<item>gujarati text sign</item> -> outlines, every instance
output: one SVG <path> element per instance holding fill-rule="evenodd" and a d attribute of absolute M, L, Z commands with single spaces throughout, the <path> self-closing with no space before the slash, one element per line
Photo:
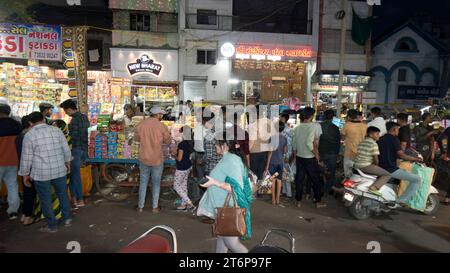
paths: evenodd
<path fill-rule="evenodd" d="M 41 25 L 20 24 L 4 23 L 0 23 L 0 57 L 7 58 L 32 59 L 37 60 L 42 60 L 61 61 L 61 30 L 59 26 Z"/>

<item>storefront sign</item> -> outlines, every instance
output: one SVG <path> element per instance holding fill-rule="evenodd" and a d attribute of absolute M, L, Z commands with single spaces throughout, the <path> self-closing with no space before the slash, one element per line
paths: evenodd
<path fill-rule="evenodd" d="M 343 78 L 343 84 L 348 86 L 355 85 L 368 85 L 370 77 L 369 76 L 351 75 L 344 75 Z M 337 74 L 321 74 L 323 75 L 319 75 L 319 83 L 322 85 L 338 84 L 339 82 L 339 75 Z"/>
<path fill-rule="evenodd" d="M 178 82 L 178 50 L 148 50 L 113 48 L 111 50 L 111 65 L 112 77 L 123 78 L 127 78 L 139 81 L 169 81 Z"/>
<path fill-rule="evenodd" d="M 130 74 L 132 76 L 137 73 L 148 73 L 153 74 L 158 77 L 162 69 L 162 65 L 154 62 L 154 60 L 150 59 L 148 55 L 146 54 L 142 54 L 136 61 L 136 62 L 128 64 L 127 66 Z"/>
<path fill-rule="evenodd" d="M 61 28 L 57 26 L 43 25 L 17 24 L 4 23 L 0 23 L 0 57 L 7 58 L 32 59 L 39 60 L 61 61 Z"/>
<path fill-rule="evenodd" d="M 439 98 L 440 96 L 440 87 L 430 86 L 411 86 L 401 85 L 399 86 L 398 87 L 398 99 L 405 99 L 412 100 L 417 99 L 422 100 L 430 98 Z"/>
<path fill-rule="evenodd" d="M 267 61 L 245 60 L 233 60 L 233 70 L 256 70 L 269 71 L 288 72 L 295 73 L 299 75 L 303 75 L 305 70 L 305 63 L 277 62 Z"/>
<path fill-rule="evenodd" d="M 270 45 L 246 44 L 235 44 L 236 52 L 236 58 L 241 58 L 246 59 L 251 58 L 252 55 L 266 58 L 271 57 L 283 57 L 289 59 L 300 59 L 311 58 L 313 54 L 312 48 L 309 46 L 292 46 Z"/>
<path fill-rule="evenodd" d="M 320 85 L 316 83 L 317 84 L 313 84 L 312 89 L 317 92 L 337 92 L 338 90 L 338 86 L 336 85 Z M 343 86 L 342 89 L 343 92 L 362 92 L 365 90 L 358 87 L 348 86 Z"/>

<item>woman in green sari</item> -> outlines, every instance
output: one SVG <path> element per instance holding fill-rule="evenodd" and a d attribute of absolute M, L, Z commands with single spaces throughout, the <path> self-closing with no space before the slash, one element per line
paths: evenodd
<path fill-rule="evenodd" d="M 226 197 L 229 192 L 234 191 L 236 198 L 237 205 L 241 208 L 246 208 L 246 233 L 241 239 L 246 240 L 251 237 L 251 222 L 250 207 L 253 200 L 253 194 L 251 185 L 248 176 L 248 169 L 244 163 L 244 158 L 240 150 L 240 147 L 236 140 L 227 140 L 225 132 L 222 140 L 218 140 L 216 146 L 217 153 L 223 155 L 223 157 L 212 171 L 208 177 L 209 181 L 201 186 L 208 188 L 198 205 L 197 216 L 206 216 L 213 219 L 216 219 L 216 208 L 223 207 Z M 234 253 L 247 253 L 248 249 L 239 241 L 239 237 L 235 236 L 217 236 L 216 253 L 227 253 L 229 249 Z"/>
<path fill-rule="evenodd" d="M 56 120 L 54 120 L 51 125 L 60 128 L 64 135 L 68 143 L 70 150 L 72 146 L 72 141 L 70 136 L 69 133 L 68 127 L 65 121 L 60 119 Z M 62 217 L 62 213 L 60 207 L 59 201 L 54 191 L 53 186 L 51 196 L 52 200 L 52 204 L 56 219 L 60 219 Z M 37 200 L 35 212 L 35 217 L 38 219 L 45 219 L 45 218 L 41 210 L 40 204 L 39 200 Z M 67 174 L 67 175 L 67 185 L 69 182 L 70 173 Z"/>

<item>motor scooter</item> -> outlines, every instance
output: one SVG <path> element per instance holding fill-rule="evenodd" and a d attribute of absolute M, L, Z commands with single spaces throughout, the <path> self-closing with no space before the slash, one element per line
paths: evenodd
<path fill-rule="evenodd" d="M 379 189 L 381 196 L 374 194 L 369 191 L 369 187 L 377 180 L 376 176 L 366 174 L 357 168 L 354 168 L 353 176 L 343 182 L 344 188 L 344 195 L 343 197 L 345 206 L 349 208 L 350 215 L 359 220 L 364 220 L 369 218 L 372 213 L 380 214 L 382 212 L 388 212 L 398 208 L 401 206 L 396 202 L 397 198 L 397 191 L 398 185 L 394 182 L 393 184 L 391 181 Z M 431 185 L 430 186 L 425 209 L 422 213 L 429 215 L 434 215 L 439 208 L 439 204 L 438 190 Z"/>

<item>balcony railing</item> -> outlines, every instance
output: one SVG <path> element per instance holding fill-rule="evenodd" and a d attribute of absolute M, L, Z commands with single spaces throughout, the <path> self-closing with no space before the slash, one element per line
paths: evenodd
<path fill-rule="evenodd" d="M 262 20 L 258 17 L 233 16 L 217 15 L 186 14 L 186 28 L 189 29 L 214 30 L 227 31 L 242 31 L 255 32 L 278 33 L 297 34 L 312 35 L 312 20 L 283 17 L 273 17 Z"/>

